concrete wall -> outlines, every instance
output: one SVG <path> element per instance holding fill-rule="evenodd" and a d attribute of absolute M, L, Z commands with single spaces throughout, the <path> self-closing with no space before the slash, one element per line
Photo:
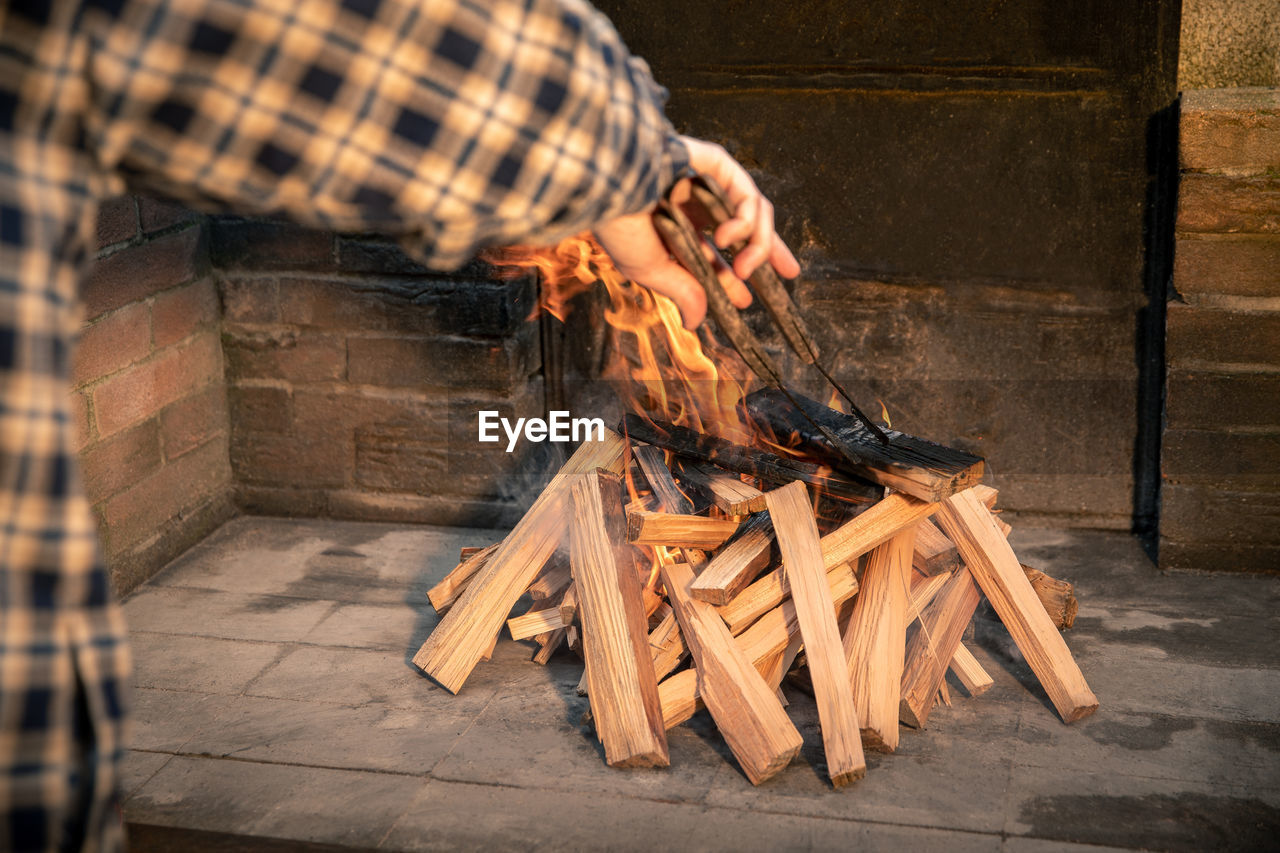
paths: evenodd
<path fill-rule="evenodd" d="M 102 207 L 99 226 L 100 259 L 82 294 L 87 318 L 73 361 L 73 412 L 82 433 L 81 461 L 86 490 L 98 521 L 101 540 L 116 588 L 127 591 L 233 514 L 228 450 L 230 434 L 219 332 L 219 313 L 215 283 L 208 265 L 203 219 L 182 209 L 143 198 L 125 197 L 112 200 Z"/>

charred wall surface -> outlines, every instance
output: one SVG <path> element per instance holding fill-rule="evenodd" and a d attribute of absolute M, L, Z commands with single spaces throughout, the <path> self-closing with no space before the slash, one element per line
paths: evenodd
<path fill-rule="evenodd" d="M 721 142 L 747 166 L 776 204 L 783 234 L 800 252 L 806 272 L 794 290 L 840 379 L 873 410 L 880 397 L 899 428 L 985 455 L 1004 505 L 1027 521 L 1122 529 L 1155 524 L 1156 430 L 1139 431 L 1140 421 L 1158 416 L 1160 365 L 1142 352 L 1160 332 L 1164 287 L 1158 280 L 1162 233 L 1150 221 L 1158 176 L 1148 130 L 1175 98 L 1177 4 L 1068 2 L 863 3 L 657 3 L 642 7 L 607 0 L 601 4 L 671 92 L 670 114 L 682 131 Z"/>

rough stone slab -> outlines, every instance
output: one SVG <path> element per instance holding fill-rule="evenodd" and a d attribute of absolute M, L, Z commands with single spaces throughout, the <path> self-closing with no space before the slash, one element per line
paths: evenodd
<path fill-rule="evenodd" d="M 1277 357 L 1275 343 L 1280 337 L 1280 314 L 1232 312 L 1176 303 L 1170 303 L 1167 317 L 1167 359 L 1170 368 L 1197 369 L 1212 369 L 1215 365 L 1266 366 L 1269 373 L 1274 371 Z M 1243 372 L 1237 368 L 1231 372 Z"/>
<path fill-rule="evenodd" d="M 286 647 L 279 644 L 230 640 L 207 637 L 181 636 L 135 632 L 129 635 L 134 659 L 134 686 L 227 694 L 238 694 L 284 652 Z"/>
<path fill-rule="evenodd" d="M 378 845 L 424 784 L 423 780 L 395 775 L 179 756 L 170 760 L 125 803 L 127 818 L 131 822 L 372 848 Z"/>
<path fill-rule="evenodd" d="M 1191 298 L 1201 294 L 1209 294 L 1254 297 L 1280 297 L 1280 278 L 1275 271 L 1280 268 L 1280 237 L 1267 235 L 1196 235 L 1184 234 L 1176 242 L 1173 284 L 1180 295 Z"/>
<path fill-rule="evenodd" d="M 411 850 L 463 849 L 522 850 L 608 849 L 641 853 L 659 848 L 735 852 L 744 850 L 911 849 L 932 853 L 1000 850 L 998 836 L 830 819 L 759 813 L 604 794 L 583 798 L 567 797 L 557 791 L 457 784 L 432 779 L 386 839 L 387 848 Z"/>
<path fill-rule="evenodd" d="M 131 597 L 123 608 L 132 631 L 189 636 L 280 642 L 299 641 L 335 608 L 333 603 L 292 597 L 254 595 L 187 589 L 146 588 Z"/>
<path fill-rule="evenodd" d="M 1179 157 L 1182 168 L 1202 172 L 1234 174 L 1263 172 L 1270 167 L 1280 167 L 1280 97 L 1275 89 L 1250 87 L 1218 89 L 1194 89 L 1182 92 L 1180 106 Z"/>
<path fill-rule="evenodd" d="M 1204 428 L 1221 430 L 1242 427 L 1271 427 L 1280 430 L 1280 371 L 1272 375 L 1246 375 L 1191 371 L 1170 371 L 1166 381 L 1166 420 L 1168 428 Z M 1280 271 L 1280 254 L 1275 268 Z M 1280 285 L 1280 272 L 1275 277 Z"/>
<path fill-rule="evenodd" d="M 1280 234 L 1280 177 L 1232 177 L 1196 174 L 1183 174 L 1179 187 L 1177 227 L 1179 232 L 1243 232 L 1263 234 Z"/>

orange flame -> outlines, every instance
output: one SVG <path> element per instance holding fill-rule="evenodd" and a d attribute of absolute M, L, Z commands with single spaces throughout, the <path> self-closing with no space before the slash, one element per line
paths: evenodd
<path fill-rule="evenodd" d="M 498 266 L 538 270 L 540 283 L 539 307 L 563 321 L 567 318 L 570 300 L 598 284 L 604 285 L 610 301 L 603 315 L 612 333 L 610 359 L 603 371 L 603 378 L 610 380 L 632 412 L 744 443 L 754 434 L 739 414 L 738 403 L 749 389 L 749 372 L 737 354 L 715 342 L 705 328 L 695 333 L 684 328 L 675 302 L 627 280 L 614 266 L 608 255 L 589 234 L 582 234 L 549 249 L 511 248 L 490 252 L 485 259 Z"/>

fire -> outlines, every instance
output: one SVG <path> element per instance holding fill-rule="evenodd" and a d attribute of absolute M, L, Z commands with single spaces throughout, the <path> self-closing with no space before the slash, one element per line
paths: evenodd
<path fill-rule="evenodd" d="M 742 418 L 738 405 L 749 389 L 750 373 L 735 352 L 717 343 L 705 328 L 693 333 L 684 328 L 677 306 L 670 299 L 630 282 L 616 269 L 606 252 L 588 233 L 568 239 L 550 249 L 511 248 L 489 253 L 487 260 L 501 267 L 538 270 L 540 283 L 539 308 L 566 322 L 572 298 L 596 286 L 604 286 L 610 302 L 603 316 L 611 331 L 611 351 L 603 373 L 632 412 L 744 443 L 754 434 Z"/>

